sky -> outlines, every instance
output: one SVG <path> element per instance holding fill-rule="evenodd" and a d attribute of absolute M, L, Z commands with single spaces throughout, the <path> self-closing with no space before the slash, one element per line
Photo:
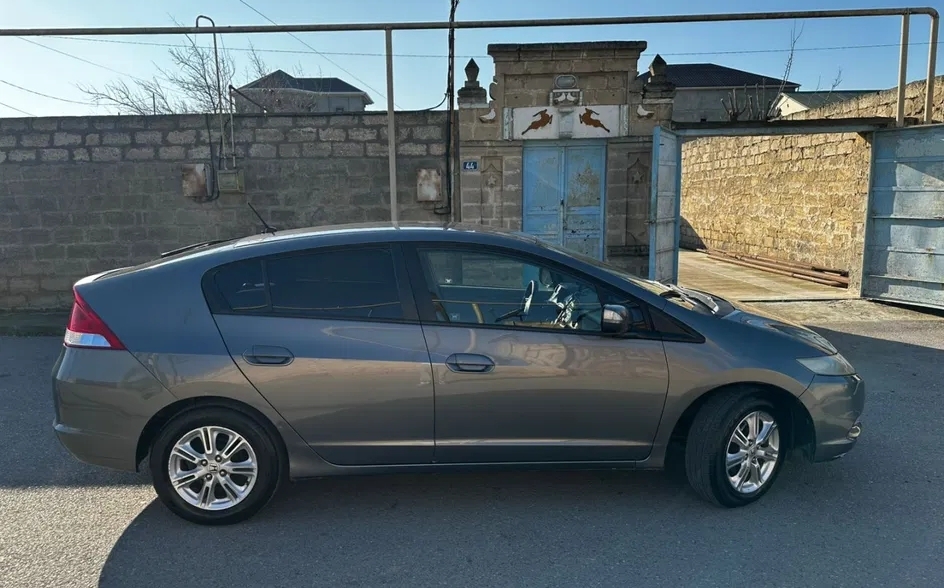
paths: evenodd
<path fill-rule="evenodd" d="M 658 52 L 669 63 L 713 63 L 779 78 L 783 76 L 793 27 L 800 31 L 790 77 L 802 90 L 829 89 L 841 70 L 839 89 L 888 89 L 897 83 L 901 17 L 851 19 L 545 28 L 457 30 L 456 35 L 457 89 L 465 79 L 462 69 L 472 56 L 482 69 L 479 79 L 486 87 L 494 71 L 486 50 L 489 43 L 566 42 L 604 40 L 644 40 L 649 44 L 638 65 L 643 72 Z M 1 27 L 12 28 L 172 26 L 172 18 L 190 25 L 199 13 L 212 17 L 218 25 L 277 24 L 447 21 L 450 0 L 152 0 L 146 3 L 123 0 L 0 0 Z M 131 83 L 154 76 L 157 65 L 168 66 L 168 47 L 186 42 L 179 36 L 127 36 L 102 38 L 0 37 L 0 117 L 108 114 L 116 111 L 90 102 L 78 85 L 98 87 L 119 79 Z M 251 41 L 271 68 L 293 72 L 299 67 L 306 77 L 338 77 L 366 91 L 376 103 L 370 109 L 385 109 L 386 88 L 383 32 L 225 35 L 221 43 L 237 58 L 237 86 L 247 82 L 245 50 Z M 615 0 L 460 0 L 457 21 L 684 14 L 722 11 L 697 0 L 665 0 L 649 3 Z M 447 31 L 403 31 L 394 33 L 394 99 L 399 110 L 435 107 L 444 97 L 447 71 Z M 912 6 L 922 4 L 887 0 L 831 0 L 754 1 L 727 0 L 724 12 L 742 12 Z M 923 79 L 927 68 L 929 19 L 925 16 L 911 17 L 908 80 Z M 944 51 L 938 50 L 937 75 L 944 71 Z M 202 34 L 198 44 L 212 45 L 212 36 Z"/>

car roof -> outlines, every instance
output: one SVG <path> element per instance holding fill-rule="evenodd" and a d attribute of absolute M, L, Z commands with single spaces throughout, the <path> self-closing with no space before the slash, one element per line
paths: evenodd
<path fill-rule="evenodd" d="M 232 243 L 232 247 L 239 248 L 295 240 L 329 245 L 332 241 L 347 242 L 358 240 L 369 242 L 421 240 L 480 242 L 498 242 L 512 240 L 522 244 L 537 245 L 541 243 L 536 237 L 511 231 L 483 225 L 466 223 L 441 223 L 417 221 L 395 222 L 353 223 L 300 228 L 253 235 L 239 239 Z"/>

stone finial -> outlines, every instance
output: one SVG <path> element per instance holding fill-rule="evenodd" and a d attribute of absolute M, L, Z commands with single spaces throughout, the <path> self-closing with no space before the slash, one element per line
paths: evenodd
<path fill-rule="evenodd" d="M 470 59 L 464 70 L 467 76 L 466 87 L 472 86 L 476 87 L 480 86 L 477 80 L 480 70 L 480 69 L 474 59 Z"/>
<path fill-rule="evenodd" d="M 660 77 L 664 77 L 666 72 L 667 63 L 661 55 L 657 54 L 651 63 L 649 67 L 649 71 L 651 78 Z"/>
<path fill-rule="evenodd" d="M 669 81 L 667 74 L 667 63 L 661 56 L 657 54 L 649 66 L 649 77 L 644 88 L 644 95 L 673 95 L 676 88 L 674 84 Z"/>
<path fill-rule="evenodd" d="M 470 59 L 464 70 L 466 74 L 467 78 L 463 87 L 457 91 L 458 100 L 460 107 L 483 107 L 487 101 L 487 93 L 477 80 L 480 70 L 474 59 Z"/>

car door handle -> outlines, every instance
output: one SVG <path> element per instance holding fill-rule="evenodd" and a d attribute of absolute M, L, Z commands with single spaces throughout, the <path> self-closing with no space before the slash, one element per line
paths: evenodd
<path fill-rule="evenodd" d="M 275 346 L 252 346 L 252 348 L 243 353 L 243 357 L 247 363 L 255 365 L 269 365 L 275 366 L 291 364 L 295 356 L 286 348 Z"/>
<path fill-rule="evenodd" d="M 494 361 L 484 355 L 460 353 L 450 355 L 445 362 L 448 368 L 455 372 L 463 372 L 486 373 L 491 371 L 495 366 Z"/>

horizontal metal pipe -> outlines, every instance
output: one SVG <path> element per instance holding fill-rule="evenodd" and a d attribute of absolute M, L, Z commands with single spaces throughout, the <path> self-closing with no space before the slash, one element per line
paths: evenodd
<path fill-rule="evenodd" d="M 938 19 L 938 11 L 931 7 L 829 10 L 667 15 L 657 16 L 609 17 L 561 19 L 473 21 L 459 21 L 452 25 L 447 21 L 415 22 L 261 25 L 246 25 L 211 27 L 109 27 L 0 29 L 0 36 L 60 36 L 169 35 L 207 33 L 226 34 L 327 32 L 405 30 L 446 30 L 453 26 L 458 29 L 529 28 L 606 25 L 632 25 L 804 19 L 813 19 L 923 15 Z"/>
<path fill-rule="evenodd" d="M 821 265 L 790 261 L 761 255 L 752 255 L 737 253 L 732 253 L 721 249 L 713 248 L 696 248 L 692 250 L 712 256 L 720 256 L 765 262 L 779 266 L 785 266 L 785 269 L 794 268 L 817 272 L 818 275 L 823 275 L 828 278 L 837 277 L 841 277 L 848 278 L 849 272 L 846 270 L 831 268 Z"/>
<path fill-rule="evenodd" d="M 771 273 L 785 276 L 834 287 L 842 288 L 847 286 L 833 280 L 821 279 L 807 276 L 784 270 L 773 269 L 743 260 L 718 256 L 718 259 L 722 260 L 723 262 L 764 271 Z"/>
<path fill-rule="evenodd" d="M 728 254 L 723 255 L 710 255 L 727 260 L 735 259 L 746 262 L 759 267 L 788 272 L 793 275 L 799 275 L 837 283 L 847 285 L 849 284 L 849 278 L 817 271 L 804 269 L 775 262 L 770 262 L 761 260 L 754 257 Z"/>

